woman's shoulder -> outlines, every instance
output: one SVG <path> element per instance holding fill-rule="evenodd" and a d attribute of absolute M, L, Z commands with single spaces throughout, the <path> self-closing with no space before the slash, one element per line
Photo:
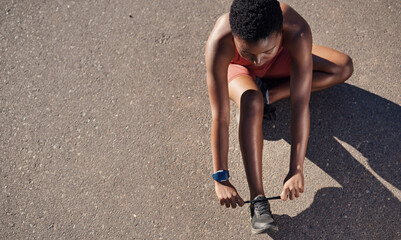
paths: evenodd
<path fill-rule="evenodd" d="M 224 14 L 218 18 L 208 38 L 207 45 L 208 48 L 219 49 L 219 52 L 223 51 L 224 52 L 233 53 L 234 45 L 232 33 L 231 28 L 229 22 L 229 13 Z"/>
<path fill-rule="evenodd" d="M 226 13 L 219 17 L 216 22 L 213 29 L 210 34 L 207 42 L 211 42 L 216 43 L 230 41 L 231 38 L 232 40 L 232 33 L 231 28 L 229 22 L 229 13 Z"/>
<path fill-rule="evenodd" d="M 283 14 L 283 30 L 288 29 L 286 30 L 296 31 L 301 29 L 305 27 L 307 24 L 306 20 L 300 15 L 297 11 L 287 4 L 281 3 L 281 7 Z"/>
<path fill-rule="evenodd" d="M 221 39 L 228 35 L 232 35 L 231 28 L 229 22 L 229 13 L 225 13 L 218 18 L 209 36 L 209 39 L 213 38 L 214 39 Z"/>
<path fill-rule="evenodd" d="M 290 44 L 290 43 L 298 40 L 304 36 L 306 34 L 310 34 L 311 36 L 310 28 L 308 24 L 304 18 L 295 10 L 290 6 L 286 4 L 282 3 L 280 3 L 283 14 L 283 44 L 286 45 Z"/>

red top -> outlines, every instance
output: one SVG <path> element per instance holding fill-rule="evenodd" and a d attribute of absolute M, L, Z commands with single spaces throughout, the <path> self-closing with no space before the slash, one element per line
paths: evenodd
<path fill-rule="evenodd" d="M 283 37 L 282 35 L 281 37 L 279 49 L 276 54 L 273 58 L 262 65 L 260 66 L 256 66 L 244 58 L 240 56 L 238 52 L 234 41 L 235 51 L 235 55 L 232 61 L 231 62 L 232 64 L 236 64 L 244 66 L 251 72 L 255 74 L 257 76 L 263 76 L 276 60 L 280 54 L 283 50 L 284 49 L 282 45 Z"/>

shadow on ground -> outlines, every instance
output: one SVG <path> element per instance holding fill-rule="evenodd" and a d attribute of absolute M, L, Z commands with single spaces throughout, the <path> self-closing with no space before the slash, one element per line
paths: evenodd
<path fill-rule="evenodd" d="M 307 158 L 328 174 L 340 184 L 342 188 L 331 187 L 320 189 L 316 194 L 310 207 L 295 217 L 291 217 L 287 215 L 275 216 L 280 229 L 278 233 L 269 235 L 274 239 L 400 239 L 401 235 L 400 231 L 401 208 L 400 201 L 362 164 L 352 155 L 359 154 L 378 175 L 397 189 L 401 189 L 401 156 L 400 152 L 401 126 L 401 106 L 357 87 L 347 84 L 342 84 L 324 91 L 312 94 L 310 106 L 311 112 L 311 131 L 307 154 Z M 269 140 L 285 139 L 289 143 L 289 123 L 290 115 L 289 100 L 277 102 L 277 121 L 274 129 L 271 122 L 264 122 L 264 139 Z M 345 143 L 352 148 L 345 149 L 340 141 Z"/>

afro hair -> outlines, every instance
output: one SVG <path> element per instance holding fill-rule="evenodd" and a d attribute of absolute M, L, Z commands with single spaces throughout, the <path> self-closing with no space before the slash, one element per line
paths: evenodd
<path fill-rule="evenodd" d="M 233 35 L 237 36 L 246 41 L 256 41 L 267 38 L 273 33 L 278 33 L 282 31 L 283 17 L 279 2 L 276 0 L 233 0 L 230 10 L 229 19 L 230 24 Z"/>

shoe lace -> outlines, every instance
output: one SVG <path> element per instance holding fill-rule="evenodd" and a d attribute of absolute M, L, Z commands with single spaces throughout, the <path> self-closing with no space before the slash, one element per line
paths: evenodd
<path fill-rule="evenodd" d="M 258 215 L 268 214 L 271 215 L 270 205 L 269 204 L 267 200 L 265 201 L 263 201 L 254 203 L 255 211 Z"/>

